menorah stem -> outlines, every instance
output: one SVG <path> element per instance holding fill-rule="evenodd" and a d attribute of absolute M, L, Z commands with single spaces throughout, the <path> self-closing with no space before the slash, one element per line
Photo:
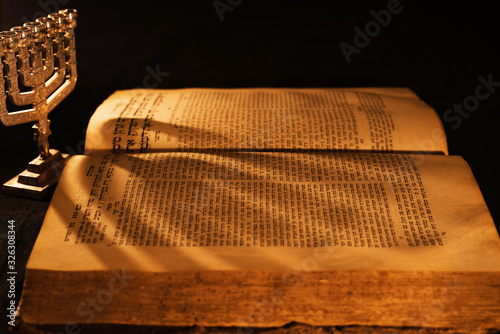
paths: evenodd
<path fill-rule="evenodd" d="M 50 127 L 50 121 L 45 117 L 40 119 L 37 124 L 33 125 L 33 128 L 35 132 L 34 140 L 37 141 L 39 153 L 41 158 L 44 159 L 48 158 L 51 154 L 49 148 L 48 136 L 51 134 Z"/>

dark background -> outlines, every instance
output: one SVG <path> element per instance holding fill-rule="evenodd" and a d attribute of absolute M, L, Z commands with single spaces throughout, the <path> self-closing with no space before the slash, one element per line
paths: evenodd
<path fill-rule="evenodd" d="M 1 31 L 64 7 L 78 9 L 77 45 L 78 81 L 75 91 L 50 114 L 52 125 L 51 147 L 74 154 L 82 154 L 86 126 L 90 117 L 98 105 L 115 90 L 138 87 L 165 88 L 198 87 L 334 87 L 397 86 L 408 87 L 437 111 L 440 116 L 448 109 L 474 94 L 480 76 L 500 82 L 498 42 L 500 4 L 496 2 L 431 2 L 401 0 L 402 12 L 391 17 L 391 21 L 357 54 L 352 54 L 352 62 L 348 64 L 339 46 L 342 41 L 354 45 L 355 27 L 364 30 L 366 23 L 374 20 L 370 12 L 386 9 L 389 1 L 324 1 L 254 1 L 250 0 L 158 1 L 111 2 L 88 0 L 47 0 L 35 1 L 3 0 L 1 10 Z M 499 137 L 500 87 L 477 107 L 456 129 L 456 122 L 444 122 L 450 154 L 463 156 L 471 167 L 498 228 L 500 222 Z M 24 266 L 49 202 L 32 201 L 0 195 L 0 215 L 2 266 L 0 279 L 5 282 L 6 223 L 10 219 L 16 220 L 18 281 L 16 286 L 21 287 Z M 31 124 L 12 127 L 0 126 L 0 183 L 5 182 L 26 167 L 27 162 L 37 155 L 36 145 L 32 140 Z M 220 17 L 213 3 L 226 7 Z M 150 71 L 162 73 L 155 80 Z M 2 290 L 0 300 L 7 296 Z"/>

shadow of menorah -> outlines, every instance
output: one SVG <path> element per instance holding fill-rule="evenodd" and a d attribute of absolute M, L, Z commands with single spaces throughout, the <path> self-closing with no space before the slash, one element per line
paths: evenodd
<path fill-rule="evenodd" d="M 34 139 L 38 144 L 39 156 L 29 164 L 25 171 L 3 185 L 2 191 L 8 194 L 25 197 L 40 199 L 46 196 L 57 181 L 67 159 L 68 155 L 62 153 L 49 147 L 48 137 L 51 133 L 48 115 L 74 88 L 77 80 L 75 39 L 74 30 L 76 26 L 77 11 L 73 9 L 65 9 L 47 16 L 39 18 L 34 22 L 27 22 L 22 26 L 14 27 L 9 31 L 0 31 L 0 120 L 4 125 L 9 126 L 31 122 L 37 122 L 34 126 Z M 12 105 L 26 109 L 9 111 L 7 96 Z"/>

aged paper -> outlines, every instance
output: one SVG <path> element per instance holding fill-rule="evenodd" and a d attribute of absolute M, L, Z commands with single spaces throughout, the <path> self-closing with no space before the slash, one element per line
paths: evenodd
<path fill-rule="evenodd" d="M 225 149 L 236 150 L 285 150 L 292 149 L 392 151 L 409 152 L 439 152 L 447 154 L 446 138 L 441 122 L 434 110 L 422 101 L 410 90 L 403 88 L 312 88 L 290 89 L 268 88 L 226 89 L 191 88 L 172 90 L 153 90 L 141 89 L 116 92 L 97 109 L 89 124 L 86 142 L 86 154 L 101 152 L 143 152 L 165 150 Z"/>
<path fill-rule="evenodd" d="M 462 158 L 453 156 L 354 153 L 299 153 L 265 152 L 228 153 L 164 152 L 165 153 L 77 156 L 70 159 L 52 201 L 28 265 L 28 269 L 62 270 L 69 271 L 118 269 L 170 272 L 204 270 L 329 270 L 339 269 L 485 271 L 500 270 L 500 239 L 470 170 Z"/>

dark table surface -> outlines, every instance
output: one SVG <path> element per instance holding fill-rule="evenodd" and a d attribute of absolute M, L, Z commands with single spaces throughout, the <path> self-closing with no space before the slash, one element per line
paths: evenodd
<path fill-rule="evenodd" d="M 116 4 L 93 0 L 63 0 L 32 1 L 4 0 L 1 4 L 1 31 L 61 8 L 76 8 L 79 12 L 77 35 L 78 84 L 74 92 L 51 113 L 52 127 L 51 146 L 72 154 L 83 154 L 86 125 L 98 105 L 115 90 L 139 87 L 156 88 L 209 87 L 408 87 L 437 111 L 443 122 L 447 136 L 450 154 L 463 156 L 470 165 L 498 228 L 500 223 L 499 157 L 500 83 L 497 16 L 500 4 L 477 0 L 473 5 L 454 2 L 425 3 L 411 0 L 371 2 L 357 1 L 341 4 L 331 1 L 283 1 L 279 2 L 240 0 L 178 1 L 145 1 Z M 16 298 L 20 295 L 25 265 L 49 203 L 0 195 L 0 250 L 2 261 L 0 275 L 2 310 L 7 303 L 6 266 L 7 222 L 14 219 L 16 232 Z M 37 155 L 30 123 L 13 127 L 0 126 L 0 183 L 5 182 L 25 168 L 27 163 Z M 477 93 L 476 88 L 483 80 L 490 81 L 490 94 L 467 108 L 472 110 L 452 119 L 444 117 L 454 105 L 472 103 Z M 357 30 L 372 29 L 368 40 L 356 39 Z M 342 43 L 357 46 L 347 59 L 341 47 Z M 384 14 L 388 8 L 394 12 L 389 17 Z M 383 23 L 376 28 L 375 16 Z"/>

